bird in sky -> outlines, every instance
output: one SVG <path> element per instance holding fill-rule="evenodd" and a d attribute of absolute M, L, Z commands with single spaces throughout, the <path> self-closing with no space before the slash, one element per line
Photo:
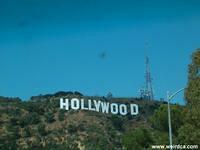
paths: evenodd
<path fill-rule="evenodd" d="M 104 51 L 105 52 L 103 52 L 98 56 L 102 59 L 105 59 L 107 55 L 108 54 Z"/>

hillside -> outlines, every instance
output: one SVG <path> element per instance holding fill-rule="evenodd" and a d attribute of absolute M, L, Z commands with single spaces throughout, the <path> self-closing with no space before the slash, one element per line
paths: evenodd
<path fill-rule="evenodd" d="M 118 149 L 123 149 L 124 146 L 122 141 L 124 135 L 137 128 L 142 127 L 150 129 L 152 128 L 148 120 L 153 114 L 155 110 L 159 108 L 162 102 L 154 101 L 146 101 L 141 99 L 127 98 L 112 98 L 108 100 L 104 97 L 92 97 L 84 96 L 80 93 L 76 92 L 75 93 L 69 92 L 57 92 L 59 93 L 31 97 L 31 99 L 27 101 L 23 101 L 18 98 L 12 98 L 0 97 L 0 138 L 0 149 L 47 149 L 65 149 L 69 150 L 84 149 L 90 150 L 99 149 L 105 149 L 109 150 Z M 135 116 L 129 115 L 125 116 L 106 114 L 91 111 L 81 110 L 77 111 L 71 110 L 67 111 L 59 109 L 59 98 L 70 98 L 75 97 L 79 98 L 81 97 L 87 99 L 101 99 L 99 100 L 120 103 L 134 103 L 139 105 L 139 115 Z"/>

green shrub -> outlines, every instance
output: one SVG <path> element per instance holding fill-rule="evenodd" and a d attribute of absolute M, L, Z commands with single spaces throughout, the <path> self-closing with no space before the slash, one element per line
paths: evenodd
<path fill-rule="evenodd" d="M 49 123 L 53 123 L 55 121 L 54 116 L 55 115 L 51 112 L 47 112 L 49 113 L 45 114 L 46 121 Z"/>
<path fill-rule="evenodd" d="M 126 150 L 141 150 L 149 148 L 153 142 L 153 139 L 149 130 L 144 128 L 139 128 L 135 130 L 128 133 L 124 135 L 123 140 L 123 142 L 122 140 L 124 147 L 125 145 Z"/>
<path fill-rule="evenodd" d="M 37 113 L 33 112 L 34 113 L 31 113 L 27 115 L 20 119 L 20 123 L 19 123 L 22 127 L 33 124 L 38 124 L 40 121 L 40 117 Z"/>
<path fill-rule="evenodd" d="M 65 117 L 65 111 L 63 110 L 59 110 L 59 112 L 58 117 L 59 121 L 64 121 Z"/>
<path fill-rule="evenodd" d="M 38 131 L 41 136 L 46 136 L 47 134 L 47 130 L 46 132 L 45 125 L 42 123 L 40 123 L 37 128 L 38 128 Z"/>

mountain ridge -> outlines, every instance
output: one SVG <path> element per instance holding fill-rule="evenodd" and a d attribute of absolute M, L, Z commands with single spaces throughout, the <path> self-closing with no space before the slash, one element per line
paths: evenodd
<path fill-rule="evenodd" d="M 148 119 L 153 115 L 154 111 L 160 107 L 165 102 L 155 101 L 148 101 L 137 98 L 119 98 L 113 97 L 108 100 L 106 97 L 86 96 L 78 92 L 62 92 L 64 91 L 53 94 L 49 94 L 36 96 L 32 96 L 29 101 L 23 101 L 19 98 L 12 98 L 0 97 L 0 110 L 1 114 L 0 121 L 1 126 L 0 131 L 1 135 L 0 142 L 0 147 L 2 142 L 5 146 L 5 144 L 12 149 L 68 149 L 72 150 L 85 149 L 124 149 L 122 142 L 124 134 L 139 127 L 152 128 L 148 121 Z M 130 115 L 124 116 L 108 114 L 84 110 L 76 110 L 78 111 L 70 110 L 68 111 L 59 109 L 59 98 L 76 98 L 95 99 L 108 102 L 122 103 L 126 104 L 131 103 L 135 103 L 139 105 L 139 115 L 135 116 Z"/>

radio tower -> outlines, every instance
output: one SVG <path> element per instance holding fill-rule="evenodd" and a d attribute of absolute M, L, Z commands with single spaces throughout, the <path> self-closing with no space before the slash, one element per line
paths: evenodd
<path fill-rule="evenodd" d="M 146 60 L 145 65 L 146 65 L 145 78 L 145 86 L 144 88 L 140 90 L 141 96 L 143 99 L 148 100 L 152 100 L 154 99 L 154 95 L 153 90 L 152 81 L 153 79 L 151 78 L 150 67 L 149 58 L 150 57 L 146 56 Z"/>
<path fill-rule="evenodd" d="M 148 56 L 146 56 L 146 76 L 145 74 L 146 81 L 146 85 L 147 99 L 149 100 L 153 100 L 154 98 L 153 89 L 152 84 L 152 80 L 150 70 L 150 65 Z"/>

